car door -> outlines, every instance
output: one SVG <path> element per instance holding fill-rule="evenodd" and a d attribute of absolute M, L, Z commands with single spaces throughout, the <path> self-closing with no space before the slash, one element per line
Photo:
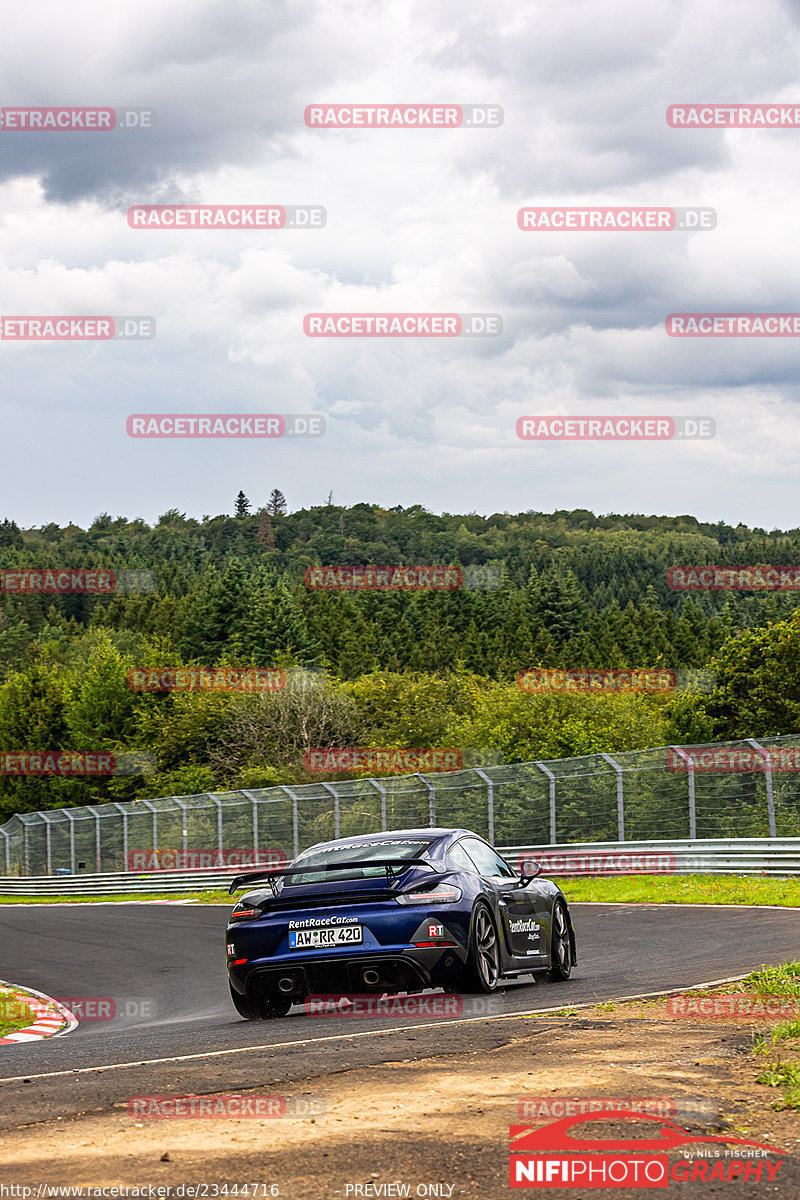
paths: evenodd
<path fill-rule="evenodd" d="M 540 906 L 538 889 L 523 885 L 519 876 L 491 846 L 475 836 L 461 839 L 459 845 L 474 863 L 478 872 L 484 880 L 491 884 L 498 898 L 498 910 L 502 924 L 503 939 L 510 953 L 516 958 L 544 958 L 547 954 L 546 926 Z"/>

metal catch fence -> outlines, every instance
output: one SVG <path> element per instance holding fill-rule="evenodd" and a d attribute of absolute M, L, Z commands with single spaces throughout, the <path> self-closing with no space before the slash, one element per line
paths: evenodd
<path fill-rule="evenodd" d="M 0 873 L 8 877 L 206 869 L 241 864 L 289 859 L 314 842 L 356 834 L 435 825 L 469 827 L 497 846 L 550 846 L 580 843 L 800 837 L 800 736 L 790 736 L 689 747 L 671 747 L 406 776 L 363 778 L 187 796 L 176 796 L 18 814 L 0 828 Z"/>

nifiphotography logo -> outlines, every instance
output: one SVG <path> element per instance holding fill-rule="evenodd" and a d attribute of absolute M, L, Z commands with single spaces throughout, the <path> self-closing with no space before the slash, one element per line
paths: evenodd
<path fill-rule="evenodd" d="M 567 1117 L 537 1128 L 530 1125 L 510 1125 L 510 1186 L 549 1188 L 667 1188 L 671 1181 L 712 1183 L 727 1182 L 772 1183 L 781 1167 L 785 1151 L 763 1143 L 721 1135 L 700 1136 L 660 1117 L 622 1109 Z M 650 1123 L 652 1136 L 647 1135 L 647 1123 L 629 1137 L 598 1138 L 597 1122 Z M 585 1126 L 584 1132 L 571 1133 L 576 1126 Z M 691 1152 L 684 1148 L 704 1146 Z"/>

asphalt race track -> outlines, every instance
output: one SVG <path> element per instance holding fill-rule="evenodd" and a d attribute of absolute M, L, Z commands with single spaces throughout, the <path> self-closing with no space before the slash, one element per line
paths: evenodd
<path fill-rule="evenodd" d="M 669 990 L 746 973 L 758 965 L 800 958 L 800 922 L 794 909 L 577 904 L 573 906 L 580 962 L 569 983 L 515 984 L 492 998 L 465 997 L 461 1021 L 433 1020 L 429 1017 L 381 1019 L 313 1018 L 297 1007 L 284 1019 L 265 1022 L 241 1021 L 230 1002 L 224 964 L 224 931 L 228 906 L 86 904 L 82 905 L 0 907 L 0 978 L 64 999 L 92 997 L 115 1002 L 113 1020 L 84 1020 L 74 1032 L 45 1041 L 0 1047 L 0 1128 L 120 1104 L 133 1094 L 219 1091 L 278 1083 L 384 1061 L 501 1045 L 514 1036 L 517 1020 L 486 1019 L 487 998 L 490 1017 Z"/>

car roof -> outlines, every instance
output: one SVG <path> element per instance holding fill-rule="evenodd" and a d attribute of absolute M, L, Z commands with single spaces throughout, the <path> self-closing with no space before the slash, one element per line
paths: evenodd
<path fill-rule="evenodd" d="M 303 854 L 309 850 L 338 845 L 355 847 L 366 843 L 402 841 L 411 838 L 422 840 L 437 841 L 455 838 L 462 835 L 479 836 L 466 829 L 447 827 L 423 827 L 400 830 L 382 831 L 329 840 L 313 844 Z"/>

